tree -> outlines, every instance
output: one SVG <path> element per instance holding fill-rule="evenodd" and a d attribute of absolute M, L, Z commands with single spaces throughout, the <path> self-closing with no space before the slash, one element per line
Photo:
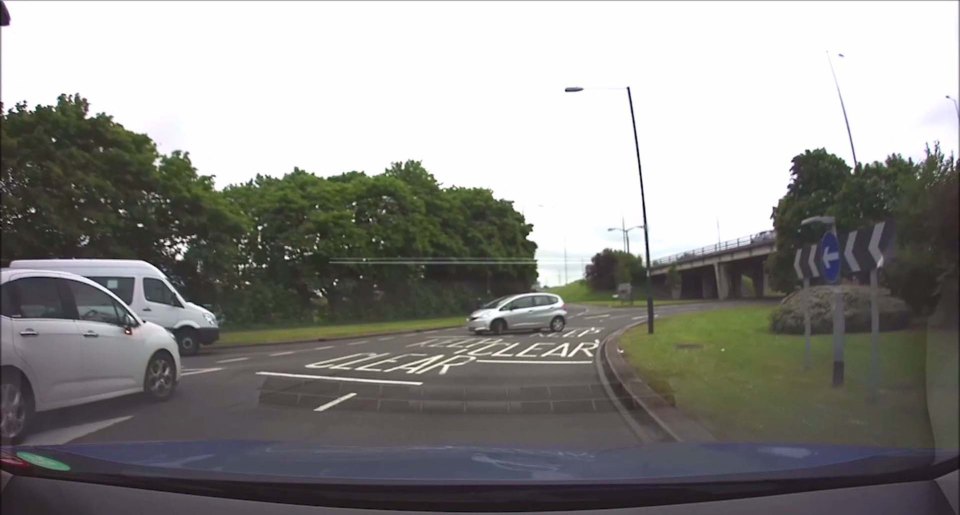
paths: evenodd
<path fill-rule="evenodd" d="M 608 248 L 592 256 L 590 264 L 586 266 L 585 274 L 588 286 L 595 291 L 615 291 L 620 283 L 629 283 L 635 287 L 644 287 L 646 274 L 640 257 L 621 251 L 615 251 Z"/>

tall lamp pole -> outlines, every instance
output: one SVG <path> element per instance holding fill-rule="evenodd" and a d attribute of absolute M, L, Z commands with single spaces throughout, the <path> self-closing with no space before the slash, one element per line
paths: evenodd
<path fill-rule="evenodd" d="M 954 103 L 958 118 L 958 123 L 960 123 L 960 105 L 957 100 L 949 95 L 946 95 L 945 98 L 950 100 Z"/>
<path fill-rule="evenodd" d="M 631 88 L 627 85 L 626 89 L 630 111 L 635 147 L 640 185 L 642 213 L 643 213 L 643 223 L 645 246 L 645 275 L 647 294 L 647 326 L 649 335 L 654 333 L 654 311 L 650 273 L 650 259 L 648 223 L 645 204 L 645 196 L 637 132 Z M 567 87 L 564 92 L 571 93 L 580 92 L 585 89 L 581 87 Z"/>
<path fill-rule="evenodd" d="M 838 95 L 845 123 L 854 163 L 853 169 L 856 170 L 858 163 L 856 156 L 852 135 L 844 103 L 836 75 L 832 63 L 829 50 L 827 53 L 828 61 Z M 841 52 L 836 55 L 842 58 L 845 57 Z"/>

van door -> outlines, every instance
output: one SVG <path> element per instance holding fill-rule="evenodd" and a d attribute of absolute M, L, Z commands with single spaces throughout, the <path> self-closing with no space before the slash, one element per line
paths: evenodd
<path fill-rule="evenodd" d="M 180 302 L 176 295 L 165 282 L 156 278 L 142 277 L 142 286 L 144 305 L 140 314 L 142 318 L 172 330 L 178 322 L 185 317 L 184 307 Z"/>

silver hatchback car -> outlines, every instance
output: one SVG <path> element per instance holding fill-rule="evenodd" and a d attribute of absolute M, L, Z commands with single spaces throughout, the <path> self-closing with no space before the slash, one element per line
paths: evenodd
<path fill-rule="evenodd" d="M 558 295 L 545 293 L 527 293 L 501 297 L 485 304 L 471 314 L 467 320 L 467 329 L 473 333 L 488 332 L 499 334 L 508 330 L 541 330 L 545 328 L 558 333 L 564 329 L 567 314 L 564 301 Z"/>

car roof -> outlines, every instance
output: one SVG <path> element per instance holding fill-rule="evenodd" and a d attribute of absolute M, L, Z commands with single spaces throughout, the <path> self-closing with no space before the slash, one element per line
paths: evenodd
<path fill-rule="evenodd" d="M 148 262 L 141 260 L 117 259 L 26 259 L 24 260 L 15 260 L 10 263 L 10 268 L 33 269 L 43 269 L 48 267 L 59 268 L 78 268 L 133 269 L 148 270 L 162 276 L 166 276 L 157 268 Z"/>
<path fill-rule="evenodd" d="M 67 272 L 60 271 L 29 269 L 22 268 L 14 269 L 6 268 L 0 271 L 0 284 L 6 283 L 13 280 L 29 277 L 47 277 L 67 279 L 73 280 L 94 286 L 99 289 L 104 289 L 101 285 L 91 280 L 79 275 Z"/>

